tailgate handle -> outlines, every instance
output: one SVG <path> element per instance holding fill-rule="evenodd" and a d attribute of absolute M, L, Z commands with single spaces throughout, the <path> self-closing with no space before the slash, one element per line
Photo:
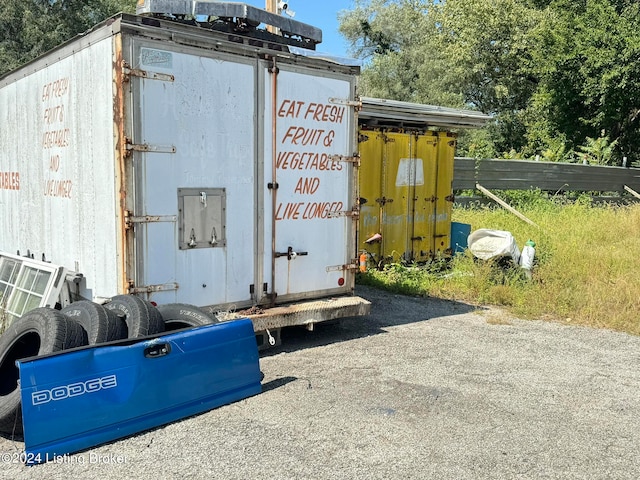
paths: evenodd
<path fill-rule="evenodd" d="M 170 344 L 167 343 L 155 344 L 144 349 L 144 356 L 147 358 L 156 358 L 160 357 L 165 356 L 170 353 L 171 349 Z"/>

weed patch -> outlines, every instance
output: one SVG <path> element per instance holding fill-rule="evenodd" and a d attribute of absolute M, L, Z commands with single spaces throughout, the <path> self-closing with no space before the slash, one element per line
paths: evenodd
<path fill-rule="evenodd" d="M 521 250 L 528 238 L 536 241 L 536 255 L 532 279 L 528 279 L 518 266 L 475 259 L 468 251 L 456 256 L 444 265 L 441 261 L 436 265 L 388 265 L 380 270 L 374 269 L 358 276 L 358 282 L 388 289 L 397 293 L 428 296 L 463 301 L 478 305 L 498 305 L 506 307 L 515 315 L 524 318 L 539 318 L 560 320 L 571 319 L 571 323 L 618 330 L 640 335 L 640 205 L 622 206 L 592 206 L 586 202 L 562 203 L 555 199 L 523 195 L 519 204 L 522 213 L 539 225 L 539 229 L 530 225 L 501 209 L 484 207 L 466 208 L 454 208 L 453 221 L 471 224 L 473 230 L 487 228 L 511 231 Z"/>

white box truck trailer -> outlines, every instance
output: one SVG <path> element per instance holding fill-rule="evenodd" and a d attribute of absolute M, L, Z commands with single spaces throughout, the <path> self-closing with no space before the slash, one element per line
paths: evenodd
<path fill-rule="evenodd" d="M 22 299 L 11 302 L 12 286 L 8 272 L 0 279 L 5 307 L 15 317 L 34 307 L 80 299 L 103 302 L 116 295 L 134 294 L 157 304 L 183 303 L 250 316 L 258 333 L 291 325 L 305 325 L 369 313 L 370 303 L 353 294 L 357 266 L 355 240 L 358 218 L 356 84 L 359 68 L 293 52 L 290 46 L 313 48 L 322 37 L 319 29 L 242 4 L 217 2 L 181 2 L 140 0 L 137 15 L 119 14 L 0 79 L 0 247 L 6 264 L 45 272 L 52 281 L 44 292 L 34 281 Z M 268 22 L 282 32 L 277 36 L 258 27 Z"/>

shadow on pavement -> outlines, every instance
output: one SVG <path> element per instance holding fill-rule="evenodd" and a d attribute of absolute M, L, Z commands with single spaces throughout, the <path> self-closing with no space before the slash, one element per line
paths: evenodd
<path fill-rule="evenodd" d="M 481 307 L 459 302 L 425 297 L 416 297 L 397 294 L 367 286 L 357 285 L 355 294 L 371 302 L 371 311 L 369 315 L 360 317 L 349 317 L 330 322 L 315 324 L 312 332 L 303 327 L 291 327 L 283 328 L 281 332 L 281 345 L 259 352 L 261 357 L 271 356 L 280 353 L 321 346 L 385 333 L 388 327 L 426 321 L 435 318 L 463 314 L 481 310 Z"/>
<path fill-rule="evenodd" d="M 279 388 L 287 384 L 298 380 L 298 377 L 287 376 L 285 377 L 281 377 L 262 384 L 262 393 Z"/>

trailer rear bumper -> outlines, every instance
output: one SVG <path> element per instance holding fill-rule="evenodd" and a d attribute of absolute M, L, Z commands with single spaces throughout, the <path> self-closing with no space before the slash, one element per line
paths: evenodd
<path fill-rule="evenodd" d="M 341 296 L 309 301 L 300 302 L 269 308 L 253 313 L 249 311 L 238 312 L 239 317 L 252 319 L 255 333 L 292 326 L 304 326 L 311 330 L 315 324 L 341 318 L 366 315 L 370 314 L 371 302 L 357 296 Z"/>

